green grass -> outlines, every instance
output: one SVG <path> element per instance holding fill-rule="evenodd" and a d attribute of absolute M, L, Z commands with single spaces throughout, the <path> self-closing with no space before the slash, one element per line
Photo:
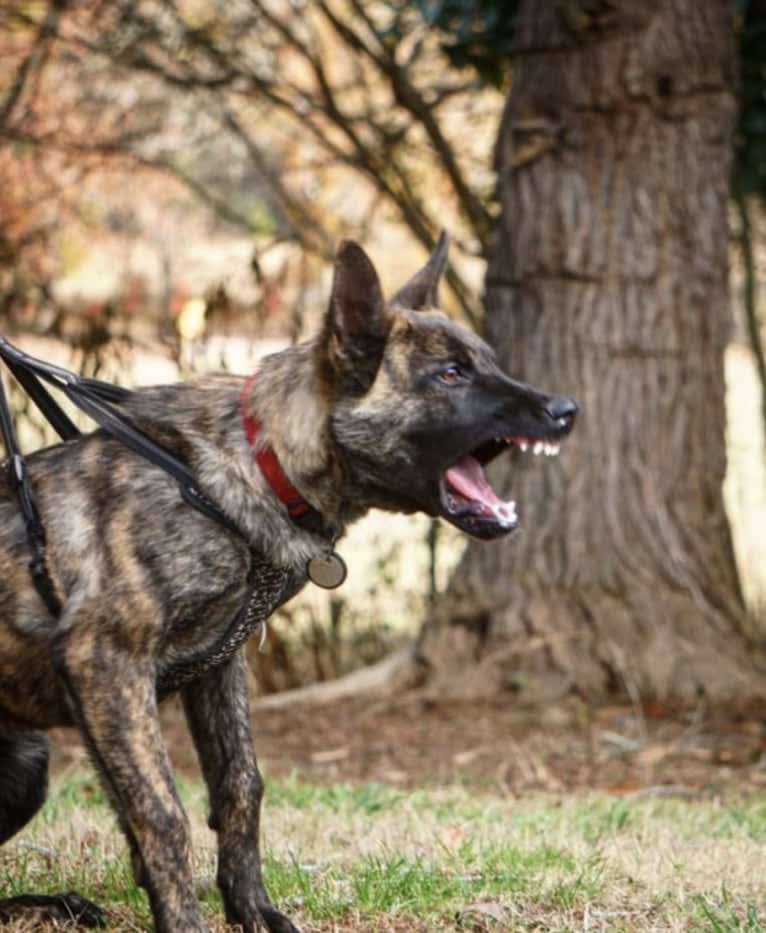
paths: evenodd
<path fill-rule="evenodd" d="M 702 896 L 694 897 L 695 913 L 691 925 L 692 930 L 707 933 L 734 933 L 738 931 L 745 933 L 762 933 L 766 919 L 762 903 L 760 907 L 754 902 L 732 904 L 727 894 L 723 892 L 718 902 Z"/>
<path fill-rule="evenodd" d="M 500 920 L 493 928 L 524 931 L 693 931 L 697 933 L 735 933 L 766 930 L 766 889 L 763 844 L 766 840 L 766 800 L 757 797 L 730 802 L 662 800 L 633 801 L 600 795 L 562 798 L 538 797 L 519 803 L 501 797 L 475 795 L 459 787 L 402 792 L 379 784 L 319 786 L 294 777 L 268 786 L 264 819 L 266 837 L 265 876 L 272 897 L 308 931 L 352 930 L 421 931 L 456 929 L 456 916 L 491 905 Z M 0 897 L 28 891 L 77 890 L 109 909 L 114 930 L 150 930 L 146 897 L 134 886 L 126 852 L 100 788 L 89 774 L 78 774 L 54 783 L 49 801 L 30 828 L 0 852 Z M 214 930 L 224 930 L 214 881 L 215 839 L 204 824 L 205 796 L 199 784 L 183 782 L 179 791 L 192 817 L 199 894 Z"/>
<path fill-rule="evenodd" d="M 289 864 L 269 858 L 264 871 L 271 891 L 280 902 L 297 904 L 313 919 L 340 918 L 351 909 L 367 916 L 401 914 L 436 920 L 447 917 L 474 900 L 514 898 L 570 907 L 600 893 L 600 867 L 596 861 L 577 867 L 570 853 L 546 845 L 524 851 L 511 847 L 494 847 L 478 850 L 466 845 L 458 853 L 438 852 L 432 857 L 406 857 L 390 852 L 365 857 L 354 863 L 305 868 L 295 863 Z"/>

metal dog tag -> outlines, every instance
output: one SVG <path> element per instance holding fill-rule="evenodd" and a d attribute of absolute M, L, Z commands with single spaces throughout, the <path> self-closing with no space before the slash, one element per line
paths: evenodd
<path fill-rule="evenodd" d="M 347 574 L 347 567 L 343 559 L 337 553 L 333 552 L 326 556 L 312 558 L 308 563 L 307 570 L 309 579 L 315 584 L 323 588 L 330 589 L 337 588 L 345 581 Z"/>

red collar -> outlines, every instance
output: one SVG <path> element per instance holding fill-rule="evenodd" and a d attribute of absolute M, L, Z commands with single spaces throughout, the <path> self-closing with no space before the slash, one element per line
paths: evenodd
<path fill-rule="evenodd" d="M 298 520 L 315 512 L 287 477 L 272 447 L 262 447 L 253 451 L 254 459 L 275 494 L 285 505 L 291 518 Z M 253 447 L 260 425 L 256 417 L 247 410 L 247 402 L 250 389 L 257 376 L 257 372 L 246 379 L 241 395 L 241 412 L 244 430 L 249 444 Z"/>

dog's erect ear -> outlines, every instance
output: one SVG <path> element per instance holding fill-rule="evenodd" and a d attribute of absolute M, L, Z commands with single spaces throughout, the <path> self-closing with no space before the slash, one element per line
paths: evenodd
<path fill-rule="evenodd" d="M 447 263 L 449 244 L 449 238 L 446 231 L 442 230 L 433 252 L 424 267 L 405 285 L 392 297 L 391 304 L 415 310 L 438 307 L 438 291 L 439 283 Z"/>
<path fill-rule="evenodd" d="M 354 241 L 346 240 L 341 243 L 336 258 L 330 305 L 326 316 L 322 348 L 325 359 L 331 366 L 334 376 L 348 379 L 359 389 L 366 391 L 374 379 L 382 357 L 390 325 L 390 321 L 376 270 L 364 250 Z"/>

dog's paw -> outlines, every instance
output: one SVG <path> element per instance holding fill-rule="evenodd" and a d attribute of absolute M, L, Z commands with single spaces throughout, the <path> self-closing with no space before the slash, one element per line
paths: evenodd
<path fill-rule="evenodd" d="M 47 895 L 27 894 L 0 900 L 0 923 L 6 923 L 14 919 L 21 919 L 36 924 L 48 923 L 74 925 L 90 928 L 101 928 L 106 926 L 106 918 L 103 910 L 94 903 L 73 891 L 59 894 Z"/>
<path fill-rule="evenodd" d="M 272 907 L 261 907 L 260 911 L 266 930 L 270 933 L 300 933 L 300 931 L 287 917 Z"/>

